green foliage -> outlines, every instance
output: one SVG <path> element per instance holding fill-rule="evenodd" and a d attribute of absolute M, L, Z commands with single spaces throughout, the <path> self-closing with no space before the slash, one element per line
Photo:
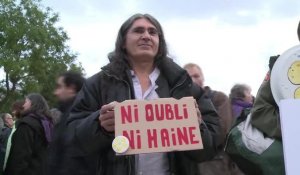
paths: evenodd
<path fill-rule="evenodd" d="M 40 92 L 52 106 L 55 102 L 55 98 L 52 93 L 55 87 L 55 79 L 59 74 L 68 70 L 74 70 L 79 72 L 83 71 L 81 64 L 75 64 L 76 54 L 72 53 L 66 43 L 69 38 L 62 28 L 55 26 L 59 19 L 58 14 L 53 12 L 50 8 L 44 8 L 39 0 L 0 0 L 0 70 L 4 71 L 4 77 L 0 77 L 0 112 L 9 111 L 11 105 L 17 98 L 22 98 L 27 94 L 31 92 Z"/>

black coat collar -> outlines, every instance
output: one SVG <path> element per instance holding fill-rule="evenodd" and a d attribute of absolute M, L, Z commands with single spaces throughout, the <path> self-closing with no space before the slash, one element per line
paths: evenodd
<path fill-rule="evenodd" d="M 168 83 L 171 88 L 177 85 L 180 80 L 187 79 L 191 80 L 185 70 L 175 63 L 173 61 L 171 58 L 166 57 L 156 62 L 156 64 L 164 78 L 166 78 L 166 79 Z M 103 71 L 108 75 L 116 78 L 122 80 L 126 80 L 130 79 L 130 68 L 128 62 L 123 59 L 119 59 L 121 60 L 111 62 L 102 68 Z"/>

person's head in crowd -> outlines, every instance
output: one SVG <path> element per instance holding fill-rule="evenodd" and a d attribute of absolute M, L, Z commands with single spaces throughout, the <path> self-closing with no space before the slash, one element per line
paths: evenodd
<path fill-rule="evenodd" d="M 243 102 L 251 103 L 252 105 L 253 101 L 253 97 L 251 93 L 251 87 L 249 85 L 243 84 L 235 84 L 232 88 L 230 92 L 230 93 L 229 97 L 231 101 L 236 100 L 245 101 Z"/>
<path fill-rule="evenodd" d="M 35 114 L 39 116 L 43 116 L 45 117 L 52 118 L 49 109 L 49 107 L 44 97 L 41 95 L 37 93 L 32 93 L 28 95 L 27 95 L 25 99 L 25 102 L 23 106 L 23 114 L 26 114 L 24 115 L 31 113 Z"/>
<path fill-rule="evenodd" d="M 125 67 L 124 61 L 130 64 L 128 65 L 134 68 L 134 64 L 137 63 L 147 62 L 151 61 L 156 64 L 162 59 L 166 58 L 168 53 L 165 39 L 163 31 L 161 26 L 159 22 L 155 18 L 148 14 L 135 14 L 125 21 L 120 28 L 118 33 L 117 38 L 115 45 L 115 49 L 109 56 L 110 61 L 117 62 L 119 66 L 115 69 L 120 69 L 117 71 L 123 71 Z"/>
<path fill-rule="evenodd" d="M 1 117 L 3 121 L 5 126 L 9 128 L 12 128 L 14 124 L 14 121 L 12 116 L 8 113 L 3 113 Z"/>
<path fill-rule="evenodd" d="M 24 100 L 17 100 L 17 101 L 13 103 L 11 108 L 12 114 L 15 120 L 20 118 L 21 116 L 21 114 L 23 110 L 23 106 L 25 102 Z"/>
<path fill-rule="evenodd" d="M 69 100 L 74 98 L 80 90 L 82 87 L 84 83 L 84 79 L 81 74 L 80 74 L 76 72 L 67 71 L 69 72 L 62 73 L 57 79 L 56 84 L 56 88 L 54 92 L 54 94 L 57 98 L 59 102 L 64 102 L 69 101 Z"/>
<path fill-rule="evenodd" d="M 185 69 L 192 79 L 194 83 L 203 88 L 204 88 L 204 76 L 201 68 L 196 64 L 192 63 L 190 63 L 186 64 L 183 68 Z"/>

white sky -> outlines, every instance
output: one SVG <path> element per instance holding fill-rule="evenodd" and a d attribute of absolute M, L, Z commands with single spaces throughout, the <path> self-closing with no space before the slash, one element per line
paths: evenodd
<path fill-rule="evenodd" d="M 159 20 L 163 27 L 170 54 L 178 64 L 182 66 L 189 62 L 197 63 L 204 70 L 205 84 L 210 86 L 214 89 L 229 93 L 231 87 L 236 83 L 245 83 L 251 86 L 255 95 L 267 71 L 269 56 L 280 54 L 289 48 L 298 44 L 296 30 L 300 16 L 300 1 L 296 0 L 224 0 L 192 0 L 188 1 L 176 0 L 167 0 L 163 1 L 155 0 L 114 0 L 110 1 L 104 0 L 46 0 L 41 3 L 49 7 L 60 14 L 60 21 L 58 25 L 64 28 L 70 38 L 69 44 L 72 50 L 78 54 L 78 61 L 82 63 L 88 77 L 98 72 L 102 66 L 108 63 L 107 54 L 113 50 L 117 33 L 122 23 L 134 13 L 149 13 Z"/>

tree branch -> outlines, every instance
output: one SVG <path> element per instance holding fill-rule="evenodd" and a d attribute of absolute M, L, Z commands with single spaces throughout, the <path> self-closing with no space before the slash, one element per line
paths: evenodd
<path fill-rule="evenodd" d="M 11 89 L 11 92 L 14 92 L 16 89 L 16 83 L 14 82 L 13 81 L 13 85 Z"/>
<path fill-rule="evenodd" d="M 10 89 L 9 88 L 9 76 L 8 72 L 4 70 L 6 74 L 6 78 L 5 83 L 6 83 L 6 87 L 7 95 Z"/>

